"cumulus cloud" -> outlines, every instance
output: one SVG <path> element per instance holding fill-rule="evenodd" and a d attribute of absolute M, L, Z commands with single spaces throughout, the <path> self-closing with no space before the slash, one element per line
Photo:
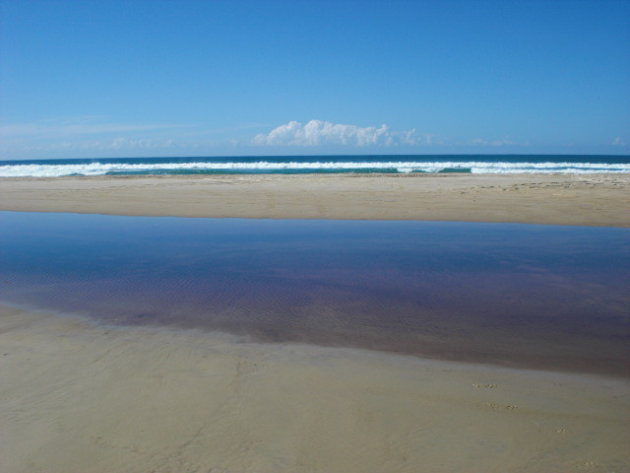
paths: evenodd
<path fill-rule="evenodd" d="M 311 120 L 305 124 L 295 121 L 291 121 L 275 128 L 268 133 L 262 133 L 255 136 L 253 140 L 254 145 L 267 146 L 302 146 L 307 147 L 323 145 L 367 146 L 374 145 L 390 146 L 395 145 L 412 145 L 430 141 L 430 135 L 419 136 L 415 129 L 404 131 L 396 131 L 384 124 L 379 127 L 374 126 L 362 127 L 354 125 L 334 123 L 320 120 Z"/>

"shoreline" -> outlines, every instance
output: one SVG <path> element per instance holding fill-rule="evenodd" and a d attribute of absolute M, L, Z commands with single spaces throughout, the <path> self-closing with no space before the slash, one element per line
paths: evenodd
<path fill-rule="evenodd" d="M 206 471 L 221 473 L 381 473 L 385 471 L 497 472 L 584 471 L 624 471 L 630 468 L 630 457 L 625 440 L 630 432 L 630 382 L 625 378 L 596 374 L 505 367 L 470 361 L 449 361 L 355 348 L 292 343 L 263 343 L 220 332 L 162 326 L 109 326 L 86 317 L 26 310 L 0 304 L 0 470 L 15 473 Z M 0 179 L 0 210 L 221 218 L 445 220 L 630 227 L 630 175 L 340 176 L 317 175 L 99 177 Z"/>
<path fill-rule="evenodd" d="M 170 216 L 224 218 L 403 220 L 460 221 L 630 227 L 630 174 L 558 174 L 392 175 L 388 174 L 360 175 L 308 174 L 290 175 L 270 174 L 179 176 L 110 176 L 43 178 L 0 178 L 0 210 L 13 211 L 86 213 L 139 216 Z"/>
<path fill-rule="evenodd" d="M 0 392 L 0 466 L 4 471 L 23 472 L 212 471 L 254 473 L 311 472 L 454 471 L 487 472 L 532 471 L 624 471 L 630 464 L 625 442 L 630 407 L 627 400 L 628 382 L 603 376 L 514 369 L 431 360 L 345 348 L 327 348 L 296 344 L 261 344 L 228 335 L 177 329 L 102 326 L 75 316 L 63 317 L 0 306 L 0 341 L 3 347 Z"/>

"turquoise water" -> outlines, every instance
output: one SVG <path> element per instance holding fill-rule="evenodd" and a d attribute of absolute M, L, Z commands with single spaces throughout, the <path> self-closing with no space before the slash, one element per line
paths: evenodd
<path fill-rule="evenodd" d="M 204 219 L 0 212 L 0 301 L 38 309 L 86 315 L 105 323 L 126 325 L 147 324 L 226 331 L 264 342 L 296 342 L 355 347 L 456 360 L 489 362 L 501 365 L 584 371 L 629 376 L 630 349 L 630 229 L 477 223 Z"/>
<path fill-rule="evenodd" d="M 281 173 L 285 174 L 306 173 L 489 173 L 579 173 L 630 172 L 630 156 L 562 155 L 381 155 L 377 156 L 293 156 L 153 158 L 78 159 L 15 161 L 0 161 L 0 177 L 56 177 L 72 175 L 135 175 Z"/>

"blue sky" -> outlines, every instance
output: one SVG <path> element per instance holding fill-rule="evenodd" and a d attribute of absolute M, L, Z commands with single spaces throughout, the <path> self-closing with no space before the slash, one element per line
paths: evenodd
<path fill-rule="evenodd" d="M 89 1 L 46 1 L 0 0 L 0 159 L 130 156 L 178 156 L 274 154 L 475 153 L 579 153 L 630 154 L 630 1 L 324 1 Z"/>

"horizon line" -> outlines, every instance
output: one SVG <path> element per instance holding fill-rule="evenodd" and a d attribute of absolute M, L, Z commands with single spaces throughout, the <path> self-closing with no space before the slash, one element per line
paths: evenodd
<path fill-rule="evenodd" d="M 231 158 L 236 159 L 241 158 L 246 159 L 272 157 L 287 157 L 306 158 L 311 157 L 315 158 L 322 157 L 384 157 L 391 156 L 404 157 L 437 156 L 441 157 L 458 156 L 529 156 L 533 157 L 550 156 L 602 157 L 625 158 L 630 159 L 630 154 L 590 153 L 427 153 L 383 154 L 379 153 L 373 154 L 344 154 L 331 153 L 327 154 L 266 154 L 244 155 L 192 155 L 170 156 L 140 156 L 76 157 L 54 158 L 0 158 L 1 162 L 22 161 L 51 161 L 74 160 L 106 160 L 129 159 L 179 159 L 212 158 Z"/>

